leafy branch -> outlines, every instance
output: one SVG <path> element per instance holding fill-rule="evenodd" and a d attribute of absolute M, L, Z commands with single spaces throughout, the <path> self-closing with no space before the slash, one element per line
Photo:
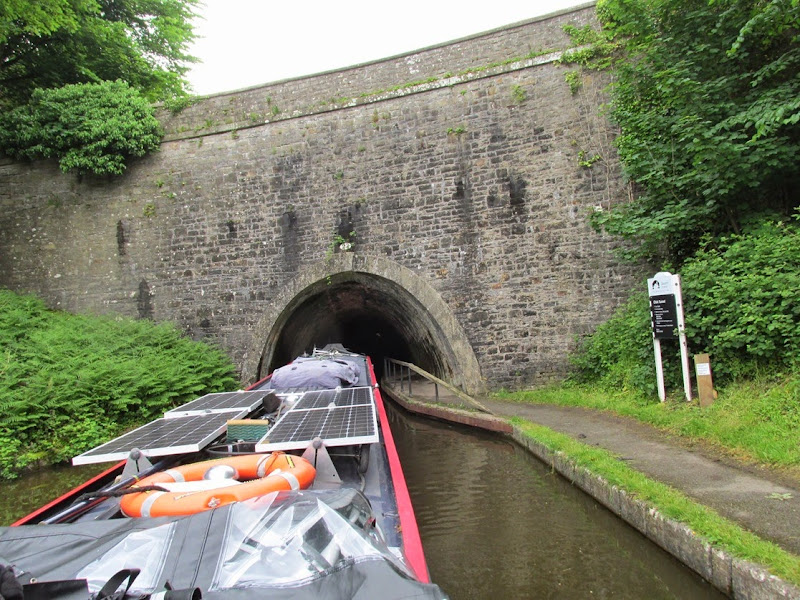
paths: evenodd
<path fill-rule="evenodd" d="M 602 0 L 596 7 L 602 30 L 565 26 L 576 48 L 565 53 L 559 62 L 587 69 L 614 69 L 607 115 L 621 130 L 616 140 L 624 175 L 636 189 L 632 200 L 593 217 L 595 226 L 634 242 L 631 257 L 671 261 L 677 267 L 695 252 L 706 234 L 718 236 L 743 231 L 750 222 L 771 214 L 787 217 L 800 203 L 800 162 L 800 84 L 800 6 L 793 0 L 734 0 L 719 2 L 668 0 L 656 3 L 640 0 Z M 579 87 L 579 70 L 564 75 L 574 94 Z M 580 157 L 581 163 L 589 162 L 589 157 Z"/>

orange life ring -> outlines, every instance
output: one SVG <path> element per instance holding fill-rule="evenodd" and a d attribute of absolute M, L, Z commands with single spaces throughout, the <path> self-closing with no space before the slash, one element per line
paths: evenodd
<path fill-rule="evenodd" d="M 300 457 L 275 452 L 271 454 L 255 454 L 229 457 L 188 464 L 156 473 L 141 480 L 132 488 L 178 482 L 201 481 L 208 470 L 213 467 L 223 465 L 232 467 L 236 472 L 234 480 L 252 480 L 229 486 L 195 491 L 144 491 L 123 496 L 120 505 L 122 512 L 129 517 L 149 517 L 187 515 L 277 491 L 308 488 L 313 482 L 316 472 L 312 464 Z"/>

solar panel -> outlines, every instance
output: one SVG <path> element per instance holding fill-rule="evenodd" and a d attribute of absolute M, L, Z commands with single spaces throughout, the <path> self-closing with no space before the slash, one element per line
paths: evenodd
<path fill-rule="evenodd" d="M 326 407 L 333 402 L 337 406 L 347 406 L 372 403 L 371 388 L 365 387 L 363 388 L 346 388 L 338 390 L 327 390 L 308 392 L 303 395 L 292 408 L 296 409 L 305 409 Z"/>
<path fill-rule="evenodd" d="M 279 419 L 265 437 L 256 444 L 256 452 L 279 450 L 300 449 L 307 447 L 310 442 L 317 437 L 321 437 L 327 446 L 337 446 L 379 442 L 375 407 L 372 388 L 366 387 L 308 392 L 301 397 L 294 406 Z"/>
<path fill-rule="evenodd" d="M 205 414 L 212 412 L 224 412 L 236 409 L 251 411 L 258 407 L 262 399 L 272 391 L 261 389 L 262 390 L 218 393 L 207 394 L 169 411 L 164 414 L 165 419 L 192 415 Z"/>
<path fill-rule="evenodd" d="M 90 464 L 125 459 L 133 448 L 138 448 L 146 456 L 151 457 L 181 454 L 199 451 L 209 444 L 225 431 L 228 419 L 237 419 L 246 414 L 245 409 L 232 411 L 180 417 L 158 419 L 93 449 L 73 458 L 72 465 Z"/>

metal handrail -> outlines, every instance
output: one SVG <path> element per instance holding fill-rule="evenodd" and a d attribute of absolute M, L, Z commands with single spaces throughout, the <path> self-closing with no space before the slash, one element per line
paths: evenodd
<path fill-rule="evenodd" d="M 440 386 L 459 397 L 462 400 L 475 406 L 478 410 L 491 414 L 490 410 L 468 395 L 453 385 L 442 380 L 430 373 L 411 363 L 392 358 L 384 357 L 384 373 L 388 373 L 391 381 L 399 381 L 400 387 L 400 392 L 405 393 L 405 384 L 407 383 L 408 389 L 407 396 L 413 396 L 411 374 L 413 372 L 432 382 L 434 385 L 435 401 L 439 402 L 439 388 Z"/>

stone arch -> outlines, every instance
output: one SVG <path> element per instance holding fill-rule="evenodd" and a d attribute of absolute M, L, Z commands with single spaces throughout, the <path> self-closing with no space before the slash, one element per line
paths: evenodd
<path fill-rule="evenodd" d="M 302 269 L 269 304 L 253 331 L 252 341 L 244 357 L 244 377 L 262 377 L 274 368 L 302 353 L 329 342 L 342 342 L 352 350 L 370 354 L 377 367 L 381 367 L 382 355 L 407 360 L 460 387 L 469 393 L 480 393 L 484 388 L 477 359 L 464 331 L 438 292 L 422 277 L 386 258 L 344 252 Z"/>

